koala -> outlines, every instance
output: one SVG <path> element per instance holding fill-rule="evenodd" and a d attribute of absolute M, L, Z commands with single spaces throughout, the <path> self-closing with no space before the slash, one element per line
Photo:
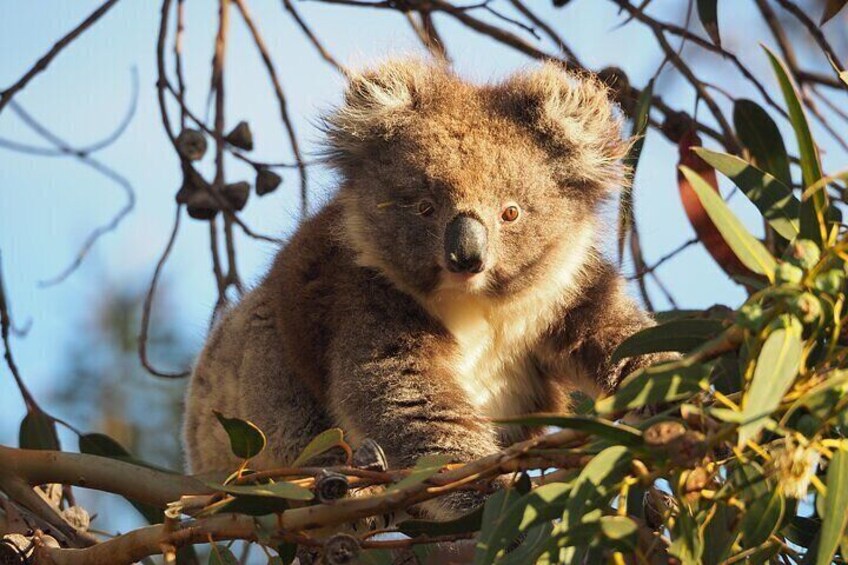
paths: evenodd
<path fill-rule="evenodd" d="M 405 468 L 424 455 L 443 454 L 460 463 L 490 454 L 537 431 L 493 425 L 492 419 L 543 411 L 566 412 L 575 389 L 595 396 L 613 391 L 622 377 L 653 360 L 647 356 L 611 362 L 611 353 L 627 337 L 655 322 L 626 294 L 622 277 L 602 253 L 601 207 L 627 181 L 623 159 L 630 143 L 622 138 L 620 116 L 600 81 L 547 62 L 495 84 L 476 85 L 462 79 L 443 64 L 403 58 L 351 75 L 342 105 L 325 118 L 326 160 L 340 177 L 337 194 L 291 237 L 262 281 L 218 322 L 200 355 L 188 389 L 184 435 L 190 467 L 195 473 L 232 468 L 237 464 L 212 410 L 254 422 L 267 434 L 267 448 L 251 463 L 255 469 L 289 465 L 311 438 L 329 427 L 341 427 L 353 445 L 370 436 L 382 446 L 392 467 Z M 454 499 L 424 504 L 424 514 L 437 518 L 454 516 L 479 502 L 475 495 L 454 492 Z"/>

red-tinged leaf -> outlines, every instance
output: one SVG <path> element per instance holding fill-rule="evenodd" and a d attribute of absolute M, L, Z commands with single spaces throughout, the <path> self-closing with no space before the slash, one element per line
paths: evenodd
<path fill-rule="evenodd" d="M 678 184 L 681 200 L 685 211 L 699 239 L 713 258 L 729 276 L 754 276 L 752 272 L 746 268 L 726 242 L 707 213 L 686 177 L 678 169 Z M 694 131 L 689 131 L 679 142 L 680 164 L 694 170 L 718 192 L 718 186 L 715 169 L 709 165 L 694 152 L 692 148 L 701 146 L 701 140 Z"/>
<path fill-rule="evenodd" d="M 824 25 L 828 21 L 834 17 L 847 3 L 848 5 L 848 0 L 827 0 L 824 11 L 822 17 L 820 21 L 820 25 Z"/>

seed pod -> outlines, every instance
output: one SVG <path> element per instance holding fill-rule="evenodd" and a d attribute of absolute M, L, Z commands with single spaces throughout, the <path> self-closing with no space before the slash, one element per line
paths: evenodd
<path fill-rule="evenodd" d="M 759 331 L 762 327 L 765 321 L 762 306 L 758 303 L 747 303 L 740 308 L 736 318 L 737 324 L 742 327 L 754 331 Z"/>
<path fill-rule="evenodd" d="M 791 311 L 805 324 L 811 324 L 818 320 L 822 313 L 822 309 L 821 304 L 817 297 L 811 293 L 805 292 L 793 298 L 790 304 Z"/>
<path fill-rule="evenodd" d="M 248 124 L 246 121 L 240 121 L 230 133 L 225 136 L 225 140 L 232 146 L 249 151 L 253 150 L 253 138 L 252 133 Z"/>
<path fill-rule="evenodd" d="M 200 220 L 209 220 L 215 217 L 219 210 L 219 206 L 208 190 L 200 190 L 194 192 L 187 197 L 187 210 L 190 217 Z"/>
<path fill-rule="evenodd" d="M 263 167 L 257 170 L 255 189 L 258 196 L 263 196 L 276 190 L 282 182 L 282 177 L 267 168 Z"/>
<path fill-rule="evenodd" d="M 341 474 L 323 469 L 315 476 L 315 493 L 319 501 L 323 503 L 331 502 L 345 497 L 349 490 L 349 485 L 347 477 Z"/>
<path fill-rule="evenodd" d="M 207 142 L 203 133 L 199 130 L 186 128 L 181 131 L 176 140 L 176 146 L 179 153 L 182 157 L 190 161 L 196 161 L 201 159 L 204 155 L 207 149 Z"/>
<path fill-rule="evenodd" d="M 183 183 L 176 195 L 176 201 L 180 204 L 187 204 L 192 194 L 201 191 L 206 191 L 210 186 L 200 174 L 189 164 L 183 162 Z"/>
<path fill-rule="evenodd" d="M 643 437 L 646 444 L 653 447 L 667 447 L 672 443 L 684 436 L 687 430 L 685 426 L 678 421 L 669 420 L 671 421 L 663 421 L 652 425 L 645 430 Z"/>
<path fill-rule="evenodd" d="M 383 450 L 377 442 L 370 438 L 365 438 L 362 442 L 360 446 L 355 452 L 353 458 L 353 465 L 363 469 L 382 472 L 388 470 L 388 464 L 387 459 Z"/>
<path fill-rule="evenodd" d="M 692 130 L 693 124 L 692 119 L 684 112 L 672 112 L 667 115 L 661 126 L 661 130 L 668 139 L 677 144 L 688 131 Z"/>
<path fill-rule="evenodd" d="M 785 255 L 787 261 L 805 270 L 810 270 L 819 262 L 821 255 L 821 251 L 816 243 L 807 239 L 800 239 L 793 242 L 787 249 Z"/>
<path fill-rule="evenodd" d="M 324 559 L 328 565 L 348 565 L 356 562 L 356 559 L 360 552 L 360 547 L 358 539 L 348 534 L 341 533 L 335 535 L 325 542 L 324 547 Z"/>
<path fill-rule="evenodd" d="M 243 181 L 239 182 L 227 184 L 223 187 L 222 193 L 225 198 L 234 211 L 241 211 L 247 203 L 250 192 L 250 186 L 248 182 Z"/>
<path fill-rule="evenodd" d="M 624 71 L 619 67 L 613 66 L 609 66 L 598 71 L 598 77 L 610 90 L 614 98 L 619 99 L 622 95 L 626 95 L 629 91 L 630 86 L 628 77 Z"/>
<path fill-rule="evenodd" d="M 645 493 L 643 500 L 643 507 L 646 523 L 652 530 L 658 530 L 664 526 L 664 522 L 668 517 L 677 513 L 679 506 L 675 498 L 651 486 Z"/>
<path fill-rule="evenodd" d="M 799 284 L 803 278 L 803 271 L 798 267 L 788 262 L 781 262 L 777 267 L 775 274 L 776 282 L 784 284 Z"/>
<path fill-rule="evenodd" d="M 843 291 L 845 280 L 845 273 L 839 269 L 833 269 L 817 276 L 814 282 L 815 288 L 832 296 L 835 296 Z"/>

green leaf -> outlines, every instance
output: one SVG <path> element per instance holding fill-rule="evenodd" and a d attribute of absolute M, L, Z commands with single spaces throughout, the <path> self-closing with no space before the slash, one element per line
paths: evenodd
<path fill-rule="evenodd" d="M 730 248 L 743 264 L 753 272 L 766 276 L 770 281 L 774 281 L 774 272 L 776 268 L 776 261 L 761 242 L 749 233 L 746 229 L 730 210 L 721 197 L 699 174 L 685 166 L 681 166 L 680 169 L 689 182 L 710 218 Z"/>
<path fill-rule="evenodd" d="M 763 497 L 756 500 L 748 508 L 741 522 L 741 527 L 745 547 L 754 548 L 764 543 L 776 532 L 782 521 L 785 511 L 785 500 L 777 488 L 767 497 Z"/>
<path fill-rule="evenodd" d="M 480 529 L 482 523 L 483 507 L 481 506 L 453 520 L 445 521 L 423 520 L 407 520 L 399 523 L 397 527 L 400 532 L 410 537 L 425 535 L 430 537 L 474 532 Z"/>
<path fill-rule="evenodd" d="M 619 204 L 618 237 L 618 251 L 619 261 L 623 261 L 625 241 L 634 224 L 633 207 L 633 183 L 643 147 L 648 125 L 653 92 L 653 80 L 651 80 L 641 92 L 634 111 L 632 134 L 634 141 L 624 161 L 628 171 L 628 178 L 621 192 Z"/>
<path fill-rule="evenodd" d="M 408 476 L 388 488 L 387 492 L 403 489 L 416 484 L 422 483 L 437 473 L 446 465 L 451 462 L 451 456 L 440 454 L 426 456 L 419 458 Z"/>
<path fill-rule="evenodd" d="M 747 148 L 758 167 L 780 181 L 786 186 L 792 186 L 789 158 L 779 128 L 766 111 L 756 103 L 747 99 L 740 99 L 735 102 L 733 113 L 734 125 L 738 136 L 743 145 Z"/>
<path fill-rule="evenodd" d="M 820 159 L 795 85 L 782 60 L 772 51 L 767 47 L 763 46 L 768 56 L 781 88 L 798 143 L 803 182 L 805 188 L 814 184 L 822 178 Z M 801 201 L 800 229 L 802 237 L 813 240 L 820 245 L 827 239 L 825 220 L 828 206 L 826 190 L 817 191 L 809 198 Z"/>
<path fill-rule="evenodd" d="M 290 542 L 282 542 L 277 548 L 277 552 L 281 560 L 284 565 L 289 565 L 293 562 L 296 557 L 297 551 L 297 544 Z"/>
<path fill-rule="evenodd" d="M 828 21 L 834 17 L 848 2 L 848 0 L 826 0 L 825 8 L 820 21 L 820 25 L 824 25 Z"/>
<path fill-rule="evenodd" d="M 743 398 L 742 407 L 742 421 L 745 422 L 738 431 L 740 447 L 757 435 L 775 410 L 779 407 L 784 395 L 792 385 L 799 370 L 803 345 L 801 338 L 802 327 L 797 323 L 790 323 L 788 327 L 776 329 L 768 336 L 759 354 L 753 376 L 749 387 Z"/>
<path fill-rule="evenodd" d="M 28 411 L 21 423 L 19 433 L 19 446 L 24 449 L 51 450 L 60 450 L 55 423 L 48 415 L 36 408 Z"/>
<path fill-rule="evenodd" d="M 392 565 L 394 562 L 394 557 L 392 551 L 387 549 L 371 549 L 362 552 L 358 555 L 355 561 L 358 565 Z"/>
<path fill-rule="evenodd" d="M 642 435 L 641 431 L 630 426 L 595 417 L 583 416 L 572 416 L 550 413 L 538 413 L 524 416 L 494 420 L 494 422 L 509 425 L 519 425 L 537 427 L 555 426 L 561 428 L 586 432 L 625 445 L 632 446 L 642 444 Z"/>
<path fill-rule="evenodd" d="M 311 440 L 292 464 L 292 467 L 299 467 L 311 459 L 326 452 L 335 447 L 342 445 L 344 442 L 344 432 L 338 428 L 332 428 L 323 432 Z"/>
<path fill-rule="evenodd" d="M 791 189 L 781 181 L 744 160 L 729 154 L 717 152 L 702 148 L 692 148 L 696 153 L 706 162 L 725 175 L 736 184 L 769 222 L 776 232 L 791 242 L 799 233 L 799 224 L 800 202 L 792 193 Z"/>
<path fill-rule="evenodd" d="M 239 565 L 238 559 L 235 556 L 227 547 L 217 544 L 212 544 L 208 560 L 208 565 Z"/>
<path fill-rule="evenodd" d="M 679 361 L 674 361 L 637 370 L 622 381 L 617 391 L 611 396 L 597 400 L 594 407 L 599 414 L 606 414 L 623 410 L 630 410 L 647 405 L 655 405 L 684 399 L 708 387 L 709 367 L 703 364 L 691 364 Z"/>
<path fill-rule="evenodd" d="M 290 500 L 310 501 L 315 497 L 310 490 L 288 482 L 281 481 L 276 483 L 257 485 L 225 485 L 211 482 L 206 483 L 210 488 L 236 496 L 248 496 L 278 498 Z"/>
<path fill-rule="evenodd" d="M 213 411 L 217 418 L 227 433 L 230 441 L 232 452 L 238 457 L 244 459 L 249 459 L 260 453 L 264 448 L 266 444 L 266 439 L 264 433 L 254 424 L 248 421 L 236 418 L 230 418 L 224 417 L 219 411 Z"/>
<path fill-rule="evenodd" d="M 637 539 L 638 526 L 636 522 L 629 517 L 613 515 L 614 516 L 604 516 L 600 518 L 601 532 L 607 539 L 615 543 L 624 545 L 629 548 L 635 548 Z"/>
<path fill-rule="evenodd" d="M 689 352 L 721 332 L 725 328 L 720 320 L 712 319 L 696 318 L 694 319 L 680 319 L 644 329 L 624 340 L 613 353 L 611 362 L 615 363 L 625 358 L 640 355 L 667 351 Z"/>
<path fill-rule="evenodd" d="M 684 507 L 678 514 L 675 524 L 675 528 L 673 534 L 673 540 L 668 549 L 669 554 L 677 557 L 680 561 L 681 565 L 700 565 L 704 548 L 704 541 L 695 518 L 690 512 L 688 508 Z"/>
<path fill-rule="evenodd" d="M 626 446 L 612 446 L 598 453 L 583 469 L 575 480 L 570 492 L 568 502 L 562 519 L 564 524 L 574 524 L 583 521 L 600 518 L 600 513 L 596 518 L 593 514 L 601 512 L 606 498 L 617 491 L 617 483 L 629 467 L 632 456 Z"/>
<path fill-rule="evenodd" d="M 821 565 L 827 565 L 831 563 L 837 549 L 847 535 L 848 519 L 848 484 L 848 439 L 842 439 L 838 448 L 834 450 L 833 456 L 828 466 L 826 478 L 826 494 L 824 502 L 824 512 L 816 564 Z"/>
<path fill-rule="evenodd" d="M 548 521 L 540 524 L 527 531 L 526 536 L 524 540 L 519 547 L 497 560 L 498 565 L 524 565 L 530 563 L 534 563 L 545 547 L 550 540 L 550 536 L 553 529 L 553 523 Z"/>
<path fill-rule="evenodd" d="M 717 0 L 698 0 L 697 4 L 698 10 L 699 18 L 703 26 L 715 45 L 720 46 L 721 44 L 717 16 Z"/>
<path fill-rule="evenodd" d="M 517 527 L 506 529 L 498 527 L 502 522 L 497 519 L 504 516 L 513 504 L 522 497 L 515 489 L 505 489 L 497 492 L 488 498 L 485 504 L 482 517 L 482 527 L 476 545 L 474 563 L 481 565 L 492 563 L 499 554 L 503 554 L 508 546 L 516 539 L 519 534 Z M 513 519 L 512 523 L 516 526 L 518 525 Z"/>

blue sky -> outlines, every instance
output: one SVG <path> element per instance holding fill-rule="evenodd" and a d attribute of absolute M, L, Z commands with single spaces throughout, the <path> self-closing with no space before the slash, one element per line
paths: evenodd
<path fill-rule="evenodd" d="M 155 95 L 155 45 L 160 4 L 151 0 L 123 0 L 83 37 L 64 52 L 15 99 L 33 115 L 73 143 L 81 146 L 103 137 L 120 121 L 131 95 L 131 69 L 137 68 L 140 84 L 137 114 L 121 140 L 96 156 L 133 182 L 137 197 L 137 207 L 115 232 L 103 236 L 81 268 L 59 286 L 39 288 L 36 282 L 57 274 L 71 261 L 90 229 L 109 220 L 125 199 L 115 186 L 74 160 L 27 156 L 0 149 L 0 244 L 8 292 L 18 321 L 33 320 L 28 336 L 13 343 L 21 370 L 38 398 L 46 398 L 66 343 L 77 336 L 80 315 L 97 303 L 100 280 L 109 285 L 146 285 L 165 242 L 173 214 L 173 194 L 181 181 L 178 165 L 162 130 Z M 297 130 L 308 153 L 314 151 L 320 138 L 314 125 L 321 112 L 339 100 L 344 82 L 317 55 L 276 0 L 255 0 L 251 6 L 280 72 Z M 616 65 L 625 69 L 635 85 L 644 86 L 661 58 L 650 33 L 635 23 L 617 29 L 622 20 L 611 3 L 582 1 L 557 11 L 549 1 L 528 3 L 557 28 L 588 66 Z M 297 2 L 298 8 L 331 52 L 340 60 L 353 66 L 419 48 L 404 19 L 394 13 Z M 291 160 L 267 77 L 244 25 L 234 10 L 227 76 L 227 114 L 231 124 L 243 119 L 252 124 L 259 160 Z M 12 83 L 63 34 L 100 4 L 93 0 L 0 2 L 0 88 Z M 693 235 L 679 202 L 675 180 L 676 147 L 652 132 L 647 139 L 636 182 L 636 210 L 649 263 Z M 196 346 L 202 342 L 215 297 L 205 224 L 186 220 L 165 274 L 172 287 L 172 306 Z M 682 307 L 703 307 L 718 303 L 738 305 L 744 293 L 725 278 L 701 248 L 690 248 L 660 271 Z M 532 61 L 459 26 L 448 18 L 436 17 L 460 73 L 479 81 L 500 77 Z M 202 116 L 217 12 L 212 0 L 189 0 L 187 4 L 186 74 L 189 104 Z M 765 29 L 747 4 L 722 17 L 726 47 L 743 55 L 750 67 L 779 99 L 779 94 L 758 41 L 769 43 Z M 243 219 L 258 232 L 286 236 L 296 228 L 297 212 L 297 175 L 287 172 L 283 187 L 260 203 L 249 203 Z M 24 408 L 5 366 L 0 369 L 0 442 L 14 444 Z M 239 237 L 239 269 L 248 282 L 260 278 L 275 252 L 271 245 Z M 691 90 L 666 71 L 656 89 L 672 105 L 692 111 Z M 43 145 L 8 108 L 0 116 L 0 137 Z M 333 177 L 324 170 L 311 170 L 313 210 L 333 192 Z M 683 1 L 655 0 L 650 6 L 656 15 L 680 18 Z M 844 168 L 845 154 L 820 135 L 829 169 Z M 737 197 L 732 206 L 756 232 L 759 223 L 752 206 Z M 707 66 L 702 73 L 705 79 L 727 81 L 728 67 Z M 252 177 L 237 161 L 228 163 L 232 181 Z M 751 88 L 739 82 L 735 92 L 759 100 Z M 658 293 L 653 294 L 659 308 L 668 306 Z M 784 122 L 786 145 L 795 145 Z M 716 59 L 702 55 L 700 65 Z"/>

